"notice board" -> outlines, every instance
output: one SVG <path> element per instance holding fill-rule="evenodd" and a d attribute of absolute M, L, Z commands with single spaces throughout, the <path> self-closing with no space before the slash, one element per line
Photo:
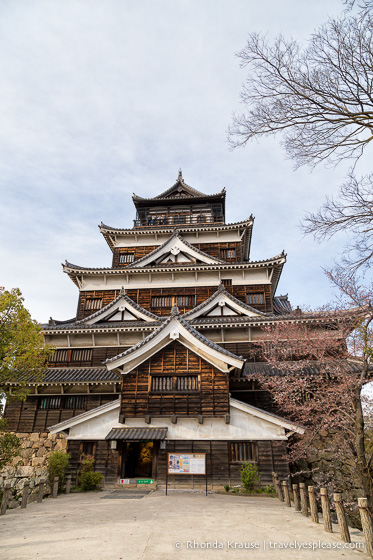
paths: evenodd
<path fill-rule="evenodd" d="M 168 453 L 168 474 L 173 475 L 177 474 L 196 475 L 206 475 L 206 453 L 192 454 Z"/>

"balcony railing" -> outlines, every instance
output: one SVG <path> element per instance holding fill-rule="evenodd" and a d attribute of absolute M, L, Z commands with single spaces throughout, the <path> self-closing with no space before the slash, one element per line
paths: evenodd
<path fill-rule="evenodd" d="M 188 214 L 173 214 L 166 216 L 157 216 L 159 217 L 150 216 L 144 219 L 135 218 L 134 223 L 134 227 L 148 227 L 178 225 L 192 224 L 193 225 L 214 223 L 224 223 L 224 216 L 219 216 Z"/>

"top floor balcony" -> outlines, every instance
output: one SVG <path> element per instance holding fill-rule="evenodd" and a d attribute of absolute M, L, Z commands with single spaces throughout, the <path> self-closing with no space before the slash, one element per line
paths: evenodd
<path fill-rule="evenodd" d="M 138 214 L 134 222 L 134 228 L 169 226 L 188 225 L 197 225 L 214 224 L 219 223 L 224 224 L 224 217 L 222 214 L 218 215 L 213 215 L 210 213 L 197 213 L 179 212 L 181 213 L 159 214 L 149 214 L 140 218 Z"/>

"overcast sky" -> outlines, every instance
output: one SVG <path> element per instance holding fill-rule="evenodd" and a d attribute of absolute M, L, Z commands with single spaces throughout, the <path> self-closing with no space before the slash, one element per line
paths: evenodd
<path fill-rule="evenodd" d="M 232 152 L 225 137 L 233 111 L 240 111 L 239 92 L 246 75 L 234 53 L 243 48 L 249 31 L 263 31 L 273 37 L 279 32 L 303 41 L 330 15 L 338 15 L 343 4 L 336 0 L 264 0 L 257 2 L 246 0 L 54 0 L 1 0 L 0 5 L 0 151 L 1 203 L 0 286 L 20 288 L 33 317 L 44 323 L 50 316 L 63 320 L 75 316 L 78 290 L 61 269 L 61 262 L 67 261 L 84 266 L 111 266 L 111 252 L 96 226 L 101 222 L 114 227 L 131 227 L 135 212 L 131 198 L 133 192 L 144 197 L 157 195 L 175 182 L 180 167 L 187 184 L 208 194 L 227 188 L 227 221 L 238 221 L 255 214 L 251 259 L 266 259 L 286 250 L 288 257 L 277 293 L 288 293 L 293 305 L 318 306 L 330 300 L 333 293 L 322 271 L 343 248 L 343 236 L 321 245 L 303 237 L 297 226 L 305 210 L 315 210 L 341 183 L 348 167 L 294 170 L 292 161 L 286 160 L 278 138 L 256 143 Z"/>

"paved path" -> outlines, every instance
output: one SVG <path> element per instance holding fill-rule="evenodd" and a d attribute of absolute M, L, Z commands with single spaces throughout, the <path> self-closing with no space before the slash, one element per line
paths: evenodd
<path fill-rule="evenodd" d="M 145 560 L 246 559 L 300 560 L 305 559 L 359 559 L 364 560 L 368 558 L 362 551 L 332 548 L 343 546 L 336 533 L 330 535 L 324 532 L 322 527 L 282 504 L 276 498 L 258 497 L 249 498 L 216 494 L 205 495 L 201 494 L 172 492 L 166 497 L 163 491 L 157 491 L 139 499 L 105 499 L 109 492 L 75 494 L 44 500 L 42 504 L 32 503 L 24 510 L 10 510 L 0 520 L 0 560 L 38 559 L 97 560 Z M 302 543 L 325 543 L 326 549 L 294 549 L 289 546 L 302 546 Z M 364 542 L 359 531 L 352 530 L 352 540 L 356 543 Z M 255 547 L 250 550 L 238 548 L 245 545 Z M 206 548 L 212 546 L 220 548 Z"/>

